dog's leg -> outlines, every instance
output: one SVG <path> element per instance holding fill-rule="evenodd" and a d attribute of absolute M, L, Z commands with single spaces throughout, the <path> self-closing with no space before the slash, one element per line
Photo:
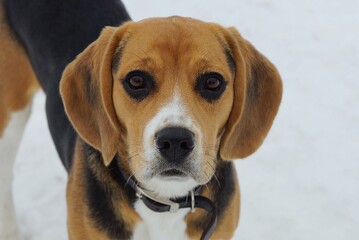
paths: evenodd
<path fill-rule="evenodd" d="M 11 115 L 3 135 L 0 139 L 0 240 L 9 240 L 20 239 L 20 235 L 17 227 L 15 211 L 13 203 L 12 194 L 13 172 L 13 168 L 18 148 L 20 144 L 24 128 L 30 113 L 31 103 L 24 109 L 17 112 L 13 112 Z"/>
<path fill-rule="evenodd" d="M 30 103 L 33 96 L 39 86 L 30 63 L 25 52 L 22 47 L 13 35 L 6 22 L 2 6 L 0 6 L 0 47 L 1 51 L 0 58 L 0 240 L 18 240 L 20 235 L 17 226 L 12 196 L 13 168 L 17 150 L 19 146 L 24 128 L 30 112 Z"/>

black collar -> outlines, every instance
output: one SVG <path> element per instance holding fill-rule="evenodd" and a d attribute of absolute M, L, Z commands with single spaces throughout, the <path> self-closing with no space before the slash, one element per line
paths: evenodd
<path fill-rule="evenodd" d="M 184 197 L 172 199 L 163 198 L 149 191 L 138 186 L 135 181 L 132 177 L 128 177 L 127 175 L 118 164 L 119 159 L 120 158 L 116 157 L 109 166 L 110 173 L 121 186 L 123 188 L 127 188 L 128 185 L 132 194 L 135 193 L 137 198 L 141 199 L 146 206 L 153 211 L 158 212 L 169 212 L 176 213 L 180 209 L 186 208 L 190 208 L 194 211 L 194 208 L 201 208 L 207 211 L 211 214 L 211 218 L 202 235 L 200 240 L 206 240 L 210 238 L 216 227 L 217 223 L 217 215 L 216 210 L 211 200 L 203 196 L 198 195 L 201 189 L 201 186 L 197 187 L 191 191 L 190 191 L 188 195 Z"/>

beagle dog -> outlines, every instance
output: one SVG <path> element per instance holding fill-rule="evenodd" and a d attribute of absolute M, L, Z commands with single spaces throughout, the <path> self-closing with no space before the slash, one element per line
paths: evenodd
<path fill-rule="evenodd" d="M 261 145 L 271 126 L 281 101 L 282 85 L 280 77 L 274 65 L 241 36 L 235 28 L 225 28 L 217 24 L 181 17 L 156 18 L 133 22 L 119 0 L 36 1 L 18 0 L 0 0 L 0 134 L 1 138 L 0 239 L 14 239 L 19 238 L 11 196 L 12 168 L 23 127 L 28 117 L 32 95 L 41 87 L 46 95 L 46 110 L 49 128 L 59 156 L 68 173 L 67 198 L 68 235 L 70 240 L 85 239 L 231 239 L 238 224 L 240 199 L 236 172 L 232 160 L 249 156 Z"/>

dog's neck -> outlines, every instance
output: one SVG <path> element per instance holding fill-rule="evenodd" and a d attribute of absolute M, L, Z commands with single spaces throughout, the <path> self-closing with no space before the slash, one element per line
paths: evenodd
<path fill-rule="evenodd" d="M 194 212 L 195 208 L 200 208 L 206 210 L 209 214 L 211 216 L 201 236 L 201 240 L 205 240 L 209 239 L 214 231 L 217 224 L 217 212 L 211 200 L 203 196 L 199 195 L 203 186 L 198 186 L 194 189 L 190 190 L 188 195 L 184 197 L 174 199 L 170 199 L 160 196 L 155 193 L 140 187 L 132 177 L 127 175 L 119 166 L 119 159 L 120 158 L 116 157 L 109 166 L 110 172 L 117 169 L 120 175 L 114 175 L 117 177 L 122 177 L 122 181 L 127 183 L 122 187 L 130 186 L 136 193 L 136 195 L 139 199 L 146 207 L 154 212 L 160 213 L 164 213 L 169 212 L 175 214 L 181 209 L 186 209 L 190 208 Z M 180 215 L 183 221 L 184 216 L 182 216 L 184 212 L 185 216 L 189 212 L 185 212 L 182 211 Z M 161 225 L 156 227 L 162 227 Z"/>
<path fill-rule="evenodd" d="M 134 229 L 129 229 L 126 222 L 130 221 L 126 211 L 132 211 L 131 216 L 136 213 L 135 204 L 139 202 L 139 198 L 136 194 L 136 190 L 129 185 L 126 178 L 121 173 L 121 169 L 117 162 L 113 162 L 107 167 L 103 164 L 100 152 L 85 143 L 83 149 L 83 156 L 84 170 L 86 181 L 85 191 L 88 197 L 87 207 L 96 220 L 101 223 L 103 228 L 107 229 L 113 238 L 127 238 Z M 216 178 L 212 178 L 206 186 L 200 190 L 201 195 L 210 197 L 220 217 L 228 206 L 228 204 L 234 192 L 234 185 L 235 177 L 233 174 L 233 163 L 219 160 L 216 172 Z M 206 228 L 211 219 L 209 214 L 195 211 L 194 216 L 187 219 L 187 228 L 194 228 L 198 232 L 203 232 Z M 122 206 L 120 210 L 115 216 L 112 211 L 117 206 Z M 99 214 L 95 214 L 99 212 L 106 212 L 107 217 L 103 218 Z M 188 201 L 186 206 L 190 209 L 192 201 Z M 121 232 L 126 235 L 117 235 Z M 123 206 L 127 206 L 124 211 Z"/>

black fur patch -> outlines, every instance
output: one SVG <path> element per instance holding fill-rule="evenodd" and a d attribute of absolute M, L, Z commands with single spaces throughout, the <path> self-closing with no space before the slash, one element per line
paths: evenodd
<path fill-rule="evenodd" d="M 114 200 L 119 193 L 117 188 L 125 185 L 125 180 L 120 175 L 118 168 L 114 167 L 112 163 L 108 169 L 103 164 L 100 152 L 85 144 L 83 151 L 84 157 L 86 158 L 84 171 L 85 181 L 85 187 L 87 203 L 86 203 L 90 211 L 90 216 L 95 222 L 99 229 L 105 231 L 111 239 L 130 239 L 132 235 L 132 231 L 128 229 L 122 217 L 117 217 L 114 210 L 120 206 L 114 206 Z M 111 187 L 112 185 L 108 183 L 103 179 L 99 178 L 100 174 L 107 174 L 113 177 L 112 180 L 118 182 L 117 187 Z M 135 193 L 130 189 L 126 189 L 126 192 L 129 202 L 134 202 L 136 198 Z"/>
<path fill-rule="evenodd" d="M 216 173 L 217 179 L 213 179 L 213 191 L 212 193 L 215 197 L 214 201 L 214 205 L 215 205 L 219 215 L 217 216 L 220 218 L 227 208 L 232 197 L 235 191 L 235 178 L 233 175 L 233 170 L 234 166 L 233 163 L 229 162 L 222 162 L 218 168 L 218 170 Z"/>
<path fill-rule="evenodd" d="M 106 26 L 118 26 L 125 22 L 131 20 L 123 4 L 120 0 L 75 0 L 66 1 L 60 0 L 56 1 L 44 0 L 28 1 L 30 0 L 3 0 L 4 7 L 8 23 L 13 32 L 26 51 L 36 75 L 47 97 L 46 104 L 46 111 L 48 119 L 49 128 L 58 153 L 65 167 L 69 172 L 72 162 L 76 133 L 72 127 L 64 111 L 61 98 L 59 92 L 59 83 L 63 71 L 67 64 L 71 61 L 92 42 L 98 37 L 102 29 Z"/>

